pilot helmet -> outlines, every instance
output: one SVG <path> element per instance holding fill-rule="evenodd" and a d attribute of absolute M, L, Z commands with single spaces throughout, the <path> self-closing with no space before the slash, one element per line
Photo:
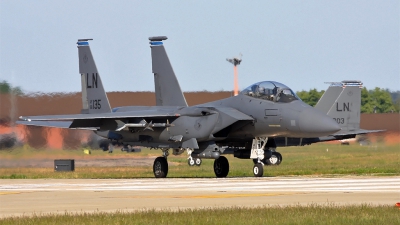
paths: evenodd
<path fill-rule="evenodd" d="M 291 91 L 287 89 L 284 89 L 283 92 L 283 94 L 287 95 L 291 95 Z"/>

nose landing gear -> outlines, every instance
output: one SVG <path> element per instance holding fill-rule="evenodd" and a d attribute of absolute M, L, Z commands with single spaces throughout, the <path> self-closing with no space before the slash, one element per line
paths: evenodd
<path fill-rule="evenodd" d="M 275 143 L 273 146 L 269 145 L 268 151 L 272 152 L 268 158 L 268 156 L 264 157 L 264 150 L 268 140 L 268 138 L 256 137 L 258 138 L 253 139 L 252 147 L 251 152 L 250 158 L 253 159 L 254 165 L 253 169 L 253 173 L 255 177 L 259 177 L 263 176 L 263 166 L 266 165 L 279 165 L 282 161 L 282 155 L 278 152 L 275 151 L 276 148 Z"/>
<path fill-rule="evenodd" d="M 253 172 L 254 176 L 257 177 L 262 177 L 263 175 L 263 164 L 261 163 L 256 163 L 255 165 L 254 163 Z"/>

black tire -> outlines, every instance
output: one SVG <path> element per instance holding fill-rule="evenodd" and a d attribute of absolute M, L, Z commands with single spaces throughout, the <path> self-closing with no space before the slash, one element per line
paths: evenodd
<path fill-rule="evenodd" d="M 216 177 L 220 178 L 225 177 L 228 175 L 229 171 L 229 163 L 225 156 L 221 156 L 217 159 L 215 159 L 214 164 L 214 170 Z"/>
<path fill-rule="evenodd" d="M 281 154 L 279 152 L 275 152 L 279 159 L 278 163 L 275 165 L 280 165 L 283 159 Z"/>
<path fill-rule="evenodd" d="M 165 157 L 157 157 L 154 162 L 153 167 L 153 172 L 156 178 L 163 178 L 167 177 L 168 171 L 168 163 Z"/>
<path fill-rule="evenodd" d="M 188 161 L 188 165 L 190 166 L 194 166 L 195 164 L 195 159 L 191 158 L 189 158 Z"/>
<path fill-rule="evenodd" d="M 254 163 L 253 172 L 253 173 L 255 177 L 262 177 L 263 175 L 263 165 L 260 163 L 256 163 L 255 165 Z"/>
<path fill-rule="evenodd" d="M 196 166 L 200 166 L 202 163 L 202 159 L 200 158 L 195 158 L 194 161 Z"/>
<path fill-rule="evenodd" d="M 269 158 L 264 158 L 263 160 L 264 164 L 269 165 L 279 165 L 281 162 L 281 157 L 282 157 L 280 153 L 276 152 L 273 152 L 271 157 Z"/>

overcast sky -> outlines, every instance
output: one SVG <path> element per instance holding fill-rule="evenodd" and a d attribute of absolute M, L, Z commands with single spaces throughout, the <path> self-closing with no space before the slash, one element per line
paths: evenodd
<path fill-rule="evenodd" d="M 168 35 L 164 44 L 183 91 L 216 91 L 233 89 L 233 66 L 225 60 L 243 53 L 243 61 L 239 68 L 239 88 L 243 89 L 258 81 L 271 80 L 282 82 L 296 91 L 314 89 L 323 90 L 327 88 L 326 81 L 361 80 L 368 89 L 376 87 L 400 90 L 400 76 L 399 1 L 337 1 L 237 1 L 231 0 L 205 1 L 85 1 L 81 0 L 55 1 L 32 1 L 0 0 L 0 80 L 6 80 L 28 92 L 74 92 L 81 91 L 76 42 L 80 38 L 93 38 L 91 48 L 106 91 L 154 91 L 154 85 L 148 36 Z"/>

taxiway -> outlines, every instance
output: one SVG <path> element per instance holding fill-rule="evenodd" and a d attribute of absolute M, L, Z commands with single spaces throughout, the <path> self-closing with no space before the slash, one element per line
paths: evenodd
<path fill-rule="evenodd" d="M 350 177 L 328 178 L 292 177 L 265 177 L 261 178 L 251 178 L 199 179 L 195 178 L 185 179 L 83 179 L 72 179 L 62 180 L 54 179 L 0 180 L 0 217 L 39 214 L 74 212 L 94 212 L 98 211 L 113 212 L 120 210 L 128 212 L 132 211 L 149 209 L 164 210 L 173 210 L 191 208 L 228 207 L 235 206 L 242 207 L 286 205 L 330 204 L 343 205 L 355 204 L 392 205 L 400 201 L 400 177 Z"/>

